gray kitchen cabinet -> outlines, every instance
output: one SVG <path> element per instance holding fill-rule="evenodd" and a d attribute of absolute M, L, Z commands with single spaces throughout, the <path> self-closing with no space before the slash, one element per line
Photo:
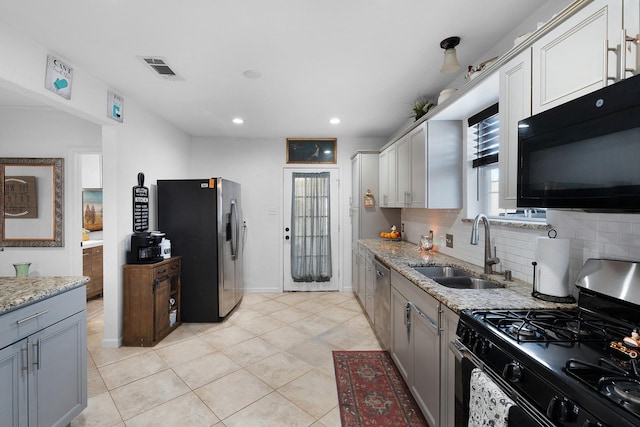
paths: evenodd
<path fill-rule="evenodd" d="M 591 92 L 628 76 L 621 68 L 627 68 L 626 62 L 635 62 L 626 50 L 626 42 L 621 40 L 624 26 L 623 17 L 623 0 L 594 0 L 558 26 L 551 30 L 532 45 L 532 83 L 533 87 L 532 98 L 532 114 L 536 114 Z"/>
<path fill-rule="evenodd" d="M 409 163 L 397 166 L 400 168 L 407 168 L 410 172 L 410 187 L 405 206 L 415 208 L 446 209 L 457 209 L 462 207 L 462 122 L 455 120 L 432 120 L 423 123 L 412 131 L 408 136 L 410 143 L 410 156 Z"/>
<path fill-rule="evenodd" d="M 359 245 L 358 256 L 358 286 L 357 284 L 358 291 L 357 295 L 359 300 L 366 312 L 366 265 L 364 253 L 365 253 L 365 248 L 361 245 Z"/>
<path fill-rule="evenodd" d="M 15 427 L 22 426 L 36 427 L 66 426 L 87 406 L 86 325 L 86 289 L 82 286 L 10 312 L 0 317 L 0 388 L 0 412 L 3 416 L 3 425 Z"/>
<path fill-rule="evenodd" d="M 375 285 L 375 272 L 373 264 L 373 260 L 374 256 L 369 250 L 365 250 L 365 254 L 364 258 L 365 264 L 365 279 L 364 283 L 365 287 L 365 307 L 366 313 L 370 319 L 371 323 L 375 324 L 375 317 L 374 313 L 375 299 L 374 295 Z"/>
<path fill-rule="evenodd" d="M 390 201 L 387 207 L 403 207 L 445 209 L 456 209 L 462 207 L 462 122 L 455 120 L 434 120 L 423 123 L 399 139 L 380 154 L 380 179 L 381 197 Z M 395 162 L 392 167 L 393 158 Z M 383 174 L 384 169 L 387 173 Z"/>
<path fill-rule="evenodd" d="M 441 304 L 440 311 L 440 394 L 440 426 L 447 427 L 453 427 L 455 424 L 455 356 L 449 349 L 449 343 L 456 339 L 456 332 L 459 316 L 447 307 Z"/>
<path fill-rule="evenodd" d="M 378 198 L 381 207 L 396 207 L 396 196 L 397 192 L 396 181 L 396 145 L 393 144 L 383 150 L 379 155 L 379 194 Z"/>
<path fill-rule="evenodd" d="M 396 150 L 396 194 L 395 207 L 410 207 L 412 186 L 411 177 L 411 168 L 412 142 L 408 134 L 395 142 Z"/>
<path fill-rule="evenodd" d="M 499 207 L 505 209 L 516 209 L 517 189 L 518 139 L 518 121 L 531 116 L 531 49 L 527 49 L 502 66 L 499 73 L 499 118 L 500 122 L 499 149 L 499 196 Z"/>
<path fill-rule="evenodd" d="M 358 244 L 356 241 L 352 246 L 352 289 L 357 298 L 360 299 L 359 278 L 359 264 L 358 260 L 359 260 L 358 252 L 357 247 L 358 249 Z"/>
<path fill-rule="evenodd" d="M 394 270 L 391 270 L 391 355 L 429 424 L 435 426 L 440 426 L 440 413 L 441 397 L 439 392 L 434 392 L 440 383 L 440 354 L 441 350 L 439 320 L 439 301 L 424 292 Z"/>

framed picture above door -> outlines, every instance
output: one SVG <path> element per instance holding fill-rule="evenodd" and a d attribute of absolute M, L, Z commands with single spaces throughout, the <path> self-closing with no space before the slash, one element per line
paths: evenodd
<path fill-rule="evenodd" d="M 286 143 L 286 163 L 291 164 L 335 164 L 337 160 L 336 155 L 337 138 L 287 138 Z"/>

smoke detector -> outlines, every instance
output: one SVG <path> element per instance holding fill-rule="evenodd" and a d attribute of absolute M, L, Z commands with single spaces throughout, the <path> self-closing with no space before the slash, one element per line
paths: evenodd
<path fill-rule="evenodd" d="M 164 79 L 168 80 L 179 81 L 185 80 L 179 75 L 170 67 L 165 58 L 161 57 L 140 57 L 141 60 L 148 66 L 159 76 Z"/>

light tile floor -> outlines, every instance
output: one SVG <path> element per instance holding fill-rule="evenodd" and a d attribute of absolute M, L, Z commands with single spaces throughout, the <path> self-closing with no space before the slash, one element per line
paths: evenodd
<path fill-rule="evenodd" d="M 103 313 L 102 300 L 90 300 L 87 305 L 88 317 L 88 407 L 71 423 L 72 427 L 92 426 L 119 427 L 166 426 L 211 427 L 254 426 L 340 426 L 340 420 L 332 354 L 332 350 L 381 350 L 379 345 L 361 308 L 352 293 L 304 293 L 246 294 L 237 310 L 223 323 L 184 323 L 153 348 L 122 347 L 117 349 L 102 348 Z"/>

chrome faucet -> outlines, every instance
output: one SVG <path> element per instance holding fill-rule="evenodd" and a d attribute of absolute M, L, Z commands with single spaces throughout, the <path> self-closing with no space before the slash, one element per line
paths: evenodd
<path fill-rule="evenodd" d="M 498 264 L 500 261 L 497 256 L 493 257 L 491 255 L 490 230 L 489 219 L 483 214 L 478 214 L 475 218 L 473 223 L 470 243 L 473 245 L 478 245 L 479 241 L 479 224 L 482 219 L 484 224 L 485 234 L 485 243 L 484 266 L 484 274 L 493 274 L 493 265 Z"/>

